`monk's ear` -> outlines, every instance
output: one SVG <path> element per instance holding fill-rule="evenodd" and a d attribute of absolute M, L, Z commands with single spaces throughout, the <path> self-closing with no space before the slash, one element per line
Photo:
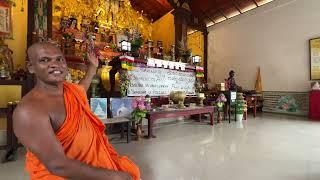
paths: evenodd
<path fill-rule="evenodd" d="M 34 74 L 34 68 L 30 60 L 27 62 L 27 67 L 28 71 L 32 74 Z"/>

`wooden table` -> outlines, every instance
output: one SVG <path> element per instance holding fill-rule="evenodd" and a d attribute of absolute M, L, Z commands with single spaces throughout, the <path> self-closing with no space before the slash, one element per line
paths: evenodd
<path fill-rule="evenodd" d="M 131 125 L 132 121 L 130 119 L 123 117 L 117 117 L 113 118 L 100 118 L 100 119 L 103 123 L 107 125 L 110 124 L 121 124 L 121 138 L 123 137 L 124 131 L 124 124 L 128 125 L 127 126 L 127 143 L 130 143 L 131 139 Z"/>
<path fill-rule="evenodd" d="M 156 138 L 156 137 L 153 133 L 153 126 L 155 121 L 162 118 L 173 118 L 183 116 L 199 115 L 199 120 L 201 120 L 201 115 L 204 114 L 209 114 L 210 116 L 210 123 L 213 127 L 214 121 L 214 114 L 215 106 L 205 106 L 201 107 L 193 107 L 191 108 L 189 107 L 182 109 L 165 110 L 151 111 L 147 114 L 148 124 L 148 138 Z"/>

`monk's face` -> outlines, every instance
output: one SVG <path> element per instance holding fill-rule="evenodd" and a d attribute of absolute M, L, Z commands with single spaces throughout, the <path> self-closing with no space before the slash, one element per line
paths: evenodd
<path fill-rule="evenodd" d="M 63 82 L 67 73 L 67 66 L 66 61 L 61 51 L 57 47 L 53 46 L 44 46 L 38 48 L 31 53 L 30 62 L 28 67 L 30 72 L 35 74 L 38 80 L 39 80 L 45 83 L 54 84 Z"/>

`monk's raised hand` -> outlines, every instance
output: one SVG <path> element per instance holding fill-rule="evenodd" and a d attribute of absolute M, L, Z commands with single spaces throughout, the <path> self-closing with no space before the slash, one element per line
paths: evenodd
<path fill-rule="evenodd" d="M 99 63 L 99 61 L 96 55 L 94 54 L 96 53 L 91 52 L 87 54 L 88 58 L 88 60 L 90 64 L 91 65 L 96 68 L 98 67 Z"/>

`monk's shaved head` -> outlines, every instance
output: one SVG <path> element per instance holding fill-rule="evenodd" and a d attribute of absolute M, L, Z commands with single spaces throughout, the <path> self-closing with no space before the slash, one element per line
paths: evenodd
<path fill-rule="evenodd" d="M 30 63 L 33 63 L 38 57 L 38 52 L 44 49 L 50 49 L 57 50 L 61 52 L 59 48 L 53 44 L 52 43 L 44 42 L 40 42 L 36 43 L 30 46 L 27 51 L 28 57 L 30 61 Z"/>
<path fill-rule="evenodd" d="M 63 54 L 59 48 L 53 44 L 52 43 L 44 42 L 39 42 L 41 43 L 36 43 L 29 47 L 27 51 L 29 61 L 27 65 L 29 72 L 34 74 L 38 77 L 36 78 L 40 78 L 44 81 L 53 81 L 53 79 L 50 80 L 50 74 L 54 71 L 52 70 L 56 70 L 61 71 L 62 75 L 61 77 L 66 75 L 67 71 L 67 65 Z M 58 80 L 61 81 L 62 78 Z"/>

